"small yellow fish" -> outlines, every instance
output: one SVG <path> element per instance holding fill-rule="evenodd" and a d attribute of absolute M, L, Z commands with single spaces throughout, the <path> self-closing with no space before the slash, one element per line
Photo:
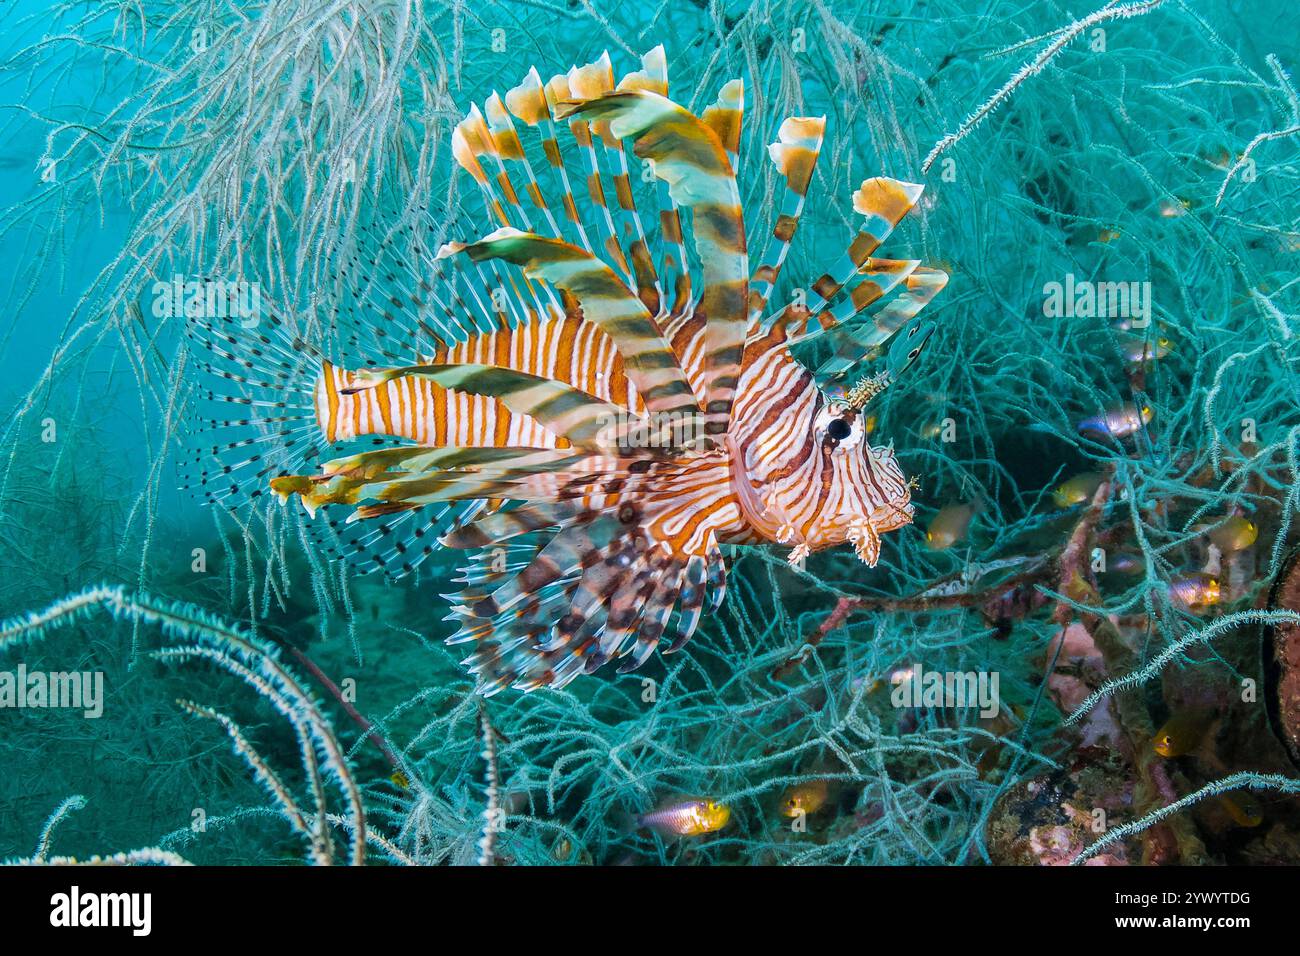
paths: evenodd
<path fill-rule="evenodd" d="M 655 811 L 637 817 L 636 821 L 639 826 L 655 830 L 667 836 L 691 837 L 719 831 L 725 827 L 730 820 L 731 808 L 725 804 L 711 799 L 685 798 L 667 802 Z"/>
<path fill-rule="evenodd" d="M 920 434 L 923 439 L 932 440 L 940 437 L 944 427 L 942 422 L 932 422 L 921 427 Z"/>
<path fill-rule="evenodd" d="M 1262 808 L 1252 794 L 1246 791 L 1235 791 L 1219 795 L 1219 799 L 1222 805 L 1234 822 L 1243 827 L 1252 828 L 1260 825 L 1263 820 Z"/>
<path fill-rule="evenodd" d="M 570 838 L 562 835 L 557 840 L 552 849 L 552 856 L 558 863 L 566 863 L 572 860 L 583 865 L 590 865 L 591 861 L 590 854 L 580 846 L 576 847 Z"/>
<path fill-rule="evenodd" d="M 1257 541 L 1258 529 L 1255 523 L 1245 517 L 1234 515 L 1208 533 L 1211 542 L 1223 553 L 1230 553 L 1247 549 Z"/>
<path fill-rule="evenodd" d="M 1169 720 L 1156 734 L 1153 740 L 1153 749 L 1160 756 L 1166 758 L 1178 757 L 1190 753 L 1200 745 L 1210 727 L 1214 723 L 1215 712 L 1204 709 L 1187 709 L 1174 714 Z"/>
<path fill-rule="evenodd" d="M 1169 584 L 1168 592 L 1175 601 L 1193 610 L 1200 610 L 1220 603 L 1222 599 L 1222 591 L 1220 581 L 1212 576 L 1198 573 L 1174 580 Z"/>
<path fill-rule="evenodd" d="M 1102 243 L 1109 243 L 1121 236 L 1121 232 L 1117 230 L 1108 228 L 1103 228 L 1098 231 L 1097 240 Z"/>
<path fill-rule="evenodd" d="M 1082 503 L 1091 499 L 1104 479 L 1104 474 L 1088 472 L 1074 476 L 1060 485 L 1053 493 L 1053 498 L 1058 507 L 1065 508 Z"/>
<path fill-rule="evenodd" d="M 398 770 L 393 773 L 389 779 L 397 788 L 404 791 L 410 789 L 410 781 L 406 774 L 402 771 Z"/>
<path fill-rule="evenodd" d="M 926 543 L 930 550 L 941 551 L 953 546 L 965 537 L 975 513 L 974 507 L 969 504 L 950 504 L 941 509 L 932 520 L 926 532 Z"/>
<path fill-rule="evenodd" d="M 829 781 L 824 779 L 814 779 L 790 786 L 785 790 L 780 799 L 780 812 L 785 817 L 793 819 L 802 814 L 806 816 L 816 813 L 826 803 L 829 793 Z"/>

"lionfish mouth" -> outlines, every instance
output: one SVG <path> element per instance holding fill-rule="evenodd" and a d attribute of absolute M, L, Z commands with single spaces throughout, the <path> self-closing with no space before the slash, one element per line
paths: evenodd
<path fill-rule="evenodd" d="M 914 519 L 914 508 L 910 500 L 901 504 L 891 503 L 879 510 L 873 519 L 877 527 L 884 531 L 893 531 L 911 524 Z"/>

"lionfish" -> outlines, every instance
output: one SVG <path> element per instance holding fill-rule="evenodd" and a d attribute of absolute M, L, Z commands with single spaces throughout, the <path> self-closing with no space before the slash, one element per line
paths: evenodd
<path fill-rule="evenodd" d="M 217 409 L 194 456 L 194 483 L 207 499 L 230 506 L 273 492 L 302 502 L 321 538 L 371 569 L 407 574 L 439 548 L 473 549 L 451 611 L 481 693 L 562 686 L 618 657 L 621 673 L 639 668 L 662 642 L 670 654 L 690 640 L 705 610 L 719 607 L 726 587 L 722 544 L 788 545 L 794 564 L 811 552 L 849 542 L 869 567 L 879 559 L 882 535 L 912 522 L 911 489 L 891 448 L 869 444 L 867 408 L 914 361 L 935 328 L 918 314 L 948 281 L 943 271 L 872 255 L 921 195 L 922 186 L 887 178 L 867 178 L 851 197 L 859 228 L 840 261 L 783 307 L 770 302 L 804 207 L 825 131 L 825 118 L 789 117 L 767 152 L 785 186 L 762 259 L 752 272 L 737 176 L 743 113 L 743 82 L 733 79 L 699 116 L 670 99 L 665 53 L 659 46 L 616 83 L 608 55 L 544 82 L 533 68 L 519 85 L 472 108 L 451 136 L 454 159 L 476 183 L 491 227 L 439 245 L 433 214 L 381 236 L 378 253 L 354 256 L 334 273 L 342 290 L 332 314 L 333 344 L 357 352 L 355 368 L 337 364 L 272 314 L 251 331 L 233 318 L 189 322 L 193 338 L 209 353 L 199 361 L 223 386 L 205 394 Z M 339 446 L 360 440 L 369 448 L 339 456 Z"/>

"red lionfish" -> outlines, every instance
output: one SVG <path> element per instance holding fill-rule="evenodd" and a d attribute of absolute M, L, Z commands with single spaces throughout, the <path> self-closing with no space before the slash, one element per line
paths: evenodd
<path fill-rule="evenodd" d="M 786 118 L 768 152 L 785 188 L 765 253 L 752 273 L 737 177 L 744 85 L 734 79 L 698 117 L 671 99 L 662 46 L 616 83 L 608 55 L 544 82 L 534 68 L 514 89 L 473 108 L 452 134 L 453 157 L 477 184 L 494 225 L 470 240 L 435 245 L 433 221 L 387 234 L 377 255 L 357 255 L 335 274 L 346 294 L 333 312 L 338 333 L 359 355 L 354 371 L 333 363 L 274 316 L 250 333 L 231 320 L 189 323 L 224 391 L 206 393 L 219 408 L 195 457 L 194 482 L 211 502 L 258 498 L 269 485 L 284 500 L 297 495 L 314 518 L 307 523 L 366 566 L 407 574 L 439 547 L 478 550 L 452 606 L 461 629 L 448 640 L 475 644 L 466 662 L 483 692 L 562 686 L 618 657 L 622 673 L 641 666 L 671 629 L 666 654 L 681 648 L 725 592 L 722 544 L 779 543 L 797 564 L 809 552 L 849 542 L 869 567 L 879 560 L 881 535 L 913 521 L 910 488 L 891 449 L 869 444 L 864 409 L 916 358 L 935 326 L 917 315 L 948 281 L 945 272 L 872 255 L 918 199 L 922 186 L 880 177 L 864 181 L 851 198 L 862 223 L 843 257 L 790 306 L 768 307 L 802 212 L 824 134 L 825 118 Z M 338 458 L 338 444 L 367 437 L 372 448 Z M 627 148 L 644 163 L 641 175 L 630 171 Z"/>

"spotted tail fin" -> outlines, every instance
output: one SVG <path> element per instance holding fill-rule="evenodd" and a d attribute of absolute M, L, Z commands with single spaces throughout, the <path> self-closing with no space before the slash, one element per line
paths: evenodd
<path fill-rule="evenodd" d="M 186 317 L 189 359 L 195 383 L 192 411 L 186 418 L 188 446 L 181 462 L 182 487 L 208 503 L 231 509 L 270 494 L 270 479 L 314 467 L 327 443 L 318 425 L 318 384 L 323 363 L 318 353 L 273 314 L 243 317 L 203 314 Z"/>

